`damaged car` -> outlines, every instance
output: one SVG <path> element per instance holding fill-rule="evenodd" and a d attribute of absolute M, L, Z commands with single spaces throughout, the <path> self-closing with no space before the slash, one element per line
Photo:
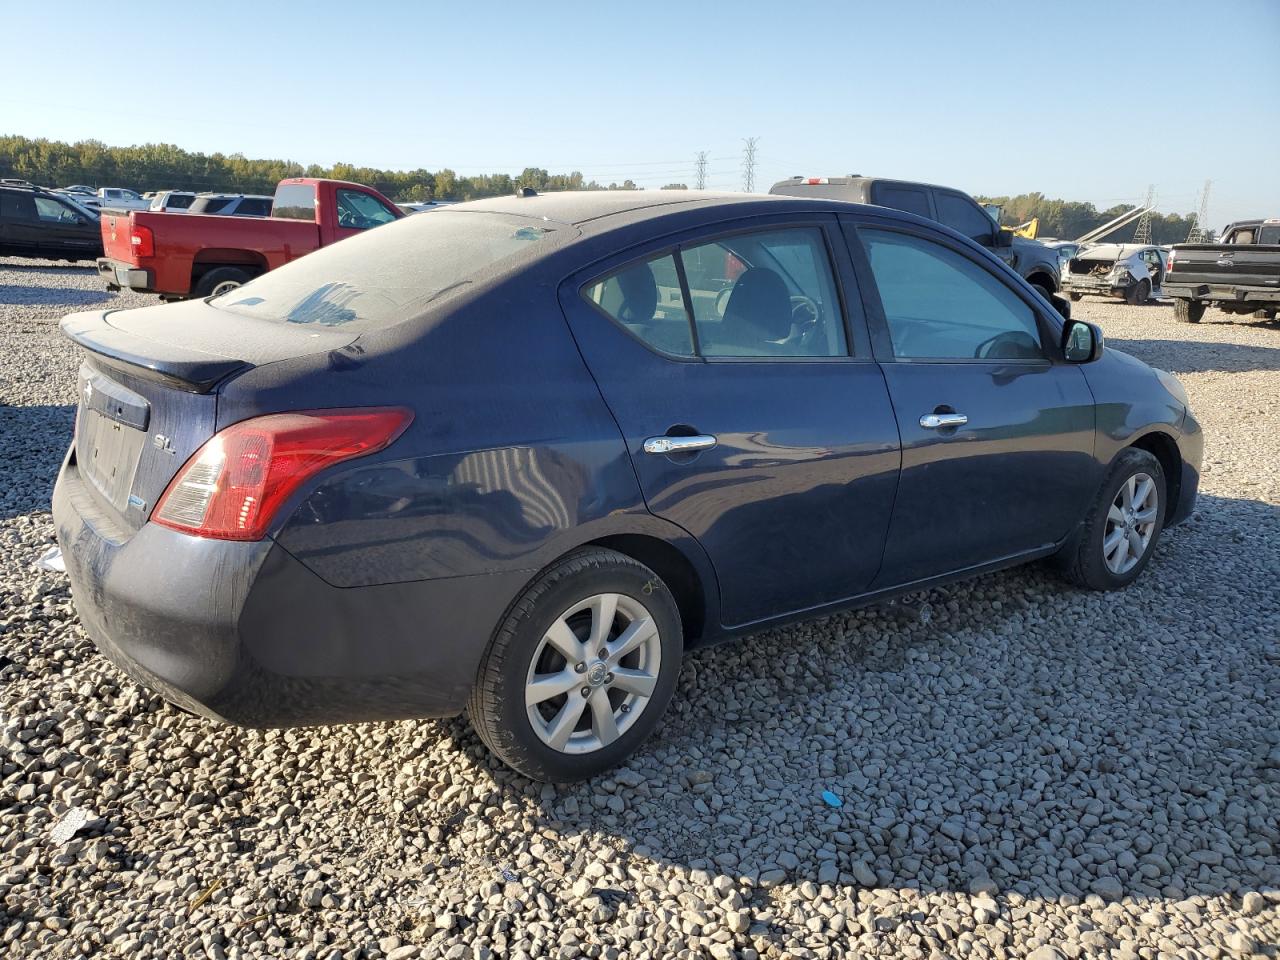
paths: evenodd
<path fill-rule="evenodd" d="M 1062 275 L 1062 292 L 1076 302 L 1085 294 L 1121 298 L 1131 306 L 1162 296 L 1162 285 L 1168 269 L 1168 251 L 1160 246 L 1135 244 L 1098 244 L 1086 247 L 1070 260 L 1067 269 Z"/>

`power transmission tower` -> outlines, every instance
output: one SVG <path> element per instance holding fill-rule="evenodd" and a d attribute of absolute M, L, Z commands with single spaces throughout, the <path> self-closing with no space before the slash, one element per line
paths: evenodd
<path fill-rule="evenodd" d="M 744 180 L 743 191 L 749 193 L 754 192 L 755 181 L 756 149 L 759 137 L 751 137 L 744 140 L 745 145 L 743 167 Z"/>
<path fill-rule="evenodd" d="M 1146 209 L 1142 215 L 1134 234 L 1133 243 L 1138 244 L 1152 244 L 1151 222 L 1155 203 L 1155 185 L 1149 185 L 1145 203 Z"/>
<path fill-rule="evenodd" d="M 1205 180 L 1197 213 L 1193 217 L 1192 225 L 1187 238 L 1186 243 L 1205 243 L 1205 225 L 1207 221 L 1207 209 L 1212 180 Z"/>
<path fill-rule="evenodd" d="M 708 156 L 708 151 L 699 151 L 696 153 L 695 174 L 695 190 L 705 190 L 706 186 L 706 176 Z"/>

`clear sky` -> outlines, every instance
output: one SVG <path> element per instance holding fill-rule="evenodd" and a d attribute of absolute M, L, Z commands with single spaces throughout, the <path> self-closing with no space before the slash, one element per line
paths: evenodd
<path fill-rule="evenodd" d="M 227 0 L 189 14 L 181 2 L 59 3 L 55 16 L 47 5 L 0 0 L 0 132 L 69 140 L 95 138 L 114 145 L 166 141 L 193 150 L 322 163 L 516 173 L 528 165 L 645 186 L 692 181 L 695 152 L 708 150 L 708 187 L 741 189 L 743 137 L 758 136 L 757 190 L 785 176 L 864 173 L 928 180 L 990 195 L 1028 192 L 1107 205 L 1141 198 L 1154 182 L 1163 212 L 1192 211 L 1205 178 L 1213 178 L 1209 224 L 1252 216 L 1280 216 L 1280 0 L 981 2 L 712 2 L 580 3 L 275 2 Z"/>

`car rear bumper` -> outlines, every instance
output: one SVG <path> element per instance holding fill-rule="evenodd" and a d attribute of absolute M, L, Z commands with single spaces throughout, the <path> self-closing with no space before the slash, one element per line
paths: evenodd
<path fill-rule="evenodd" d="M 1199 300 L 1222 303 L 1227 302 L 1269 304 L 1280 304 L 1280 288 L 1201 283 L 1182 284 L 1166 281 L 1163 288 L 1165 295 L 1179 299 Z"/>
<path fill-rule="evenodd" d="M 464 708 L 483 652 L 508 603 L 529 576 L 520 572 L 352 588 L 331 587 L 272 540 L 248 543 L 199 539 L 148 522 L 128 536 L 101 513 L 69 454 L 54 490 L 53 514 L 74 601 L 84 627 L 101 652 L 132 678 L 182 707 L 205 716 L 250 727 L 280 727 L 456 715 Z"/>
<path fill-rule="evenodd" d="M 1121 297 L 1132 283 L 1123 285 L 1116 284 L 1105 278 L 1096 279 L 1068 275 L 1062 282 L 1061 292 L 1068 293 Z"/>
<path fill-rule="evenodd" d="M 154 292 L 154 275 L 152 271 L 108 258 L 103 257 L 96 260 L 97 269 L 100 276 L 111 290 L 128 289 L 135 292 L 146 293 Z"/>

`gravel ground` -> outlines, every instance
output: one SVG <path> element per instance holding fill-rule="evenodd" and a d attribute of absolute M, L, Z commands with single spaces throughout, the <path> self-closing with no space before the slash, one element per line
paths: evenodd
<path fill-rule="evenodd" d="M 1280 932 L 1280 651 L 1280 326 L 1231 321 L 1212 311 L 1198 327 L 1175 324 L 1170 308 L 1082 301 L 1078 314 L 1101 322 L 1111 344 L 1179 374 L 1209 440 L 1199 512 L 1167 536 L 1142 581 L 1119 595 L 1077 593 L 1037 567 L 933 591 L 929 624 L 874 611 L 830 617 L 691 656 L 661 732 L 624 770 L 572 789 L 534 785 L 493 764 L 463 721 L 400 723 L 276 732 L 242 731 L 192 718 L 133 685 L 98 656 L 80 629 L 63 579 L 32 567 L 54 536 L 47 508 L 53 476 L 71 432 L 76 353 L 59 338 L 55 321 L 68 310 L 145 300 L 102 293 L 91 270 L 0 260 L 0 813 L 0 955 L 16 957 L 747 957 L 1213 957 L 1276 953 Z M 50 832 L 70 806 L 90 808 L 93 816 L 65 846 Z"/>

